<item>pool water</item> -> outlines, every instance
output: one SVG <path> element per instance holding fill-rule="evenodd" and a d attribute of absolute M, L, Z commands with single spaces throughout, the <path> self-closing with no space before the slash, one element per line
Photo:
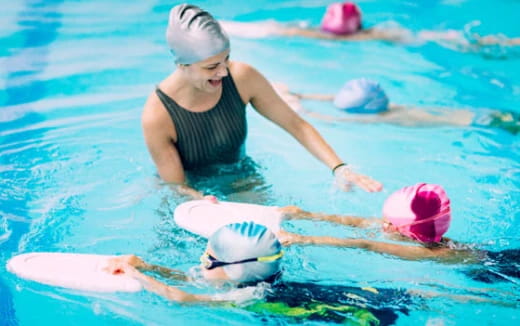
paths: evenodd
<path fill-rule="evenodd" d="M 179 230 L 172 220 L 172 213 L 179 200 L 156 178 L 155 169 L 144 144 L 139 121 L 143 103 L 156 84 L 175 68 L 163 38 L 171 1 L 92 1 L 26 0 L 2 5 L 0 37 L 0 233 L 0 325 L 163 325 L 179 323 L 192 325 L 223 324 L 286 324 L 295 320 L 255 314 L 238 308 L 175 305 L 150 293 L 124 294 L 98 294 L 59 289 L 19 279 L 5 271 L 5 261 L 17 254 L 34 251 L 116 254 L 135 253 L 149 261 L 185 270 L 196 264 L 203 248 L 202 240 Z M 249 133 L 246 153 L 260 166 L 263 182 L 259 197 L 248 198 L 272 205 L 298 205 L 307 210 L 380 217 L 383 201 L 394 189 L 421 182 L 442 184 L 451 198 L 453 221 L 447 236 L 493 251 L 520 247 L 520 143 L 517 137 L 502 130 L 470 126 L 466 127 L 409 128 L 380 124 L 326 123 L 309 119 L 342 157 L 359 171 L 385 183 L 383 193 L 342 192 L 333 187 L 330 172 L 281 130 L 248 108 Z M 250 63 L 271 80 L 284 82 L 298 92 L 333 93 L 349 78 L 369 77 L 379 81 L 393 103 L 477 110 L 488 108 L 520 112 L 520 57 L 517 49 L 493 47 L 479 52 L 464 52 L 434 43 L 404 47 L 380 42 L 339 43 L 295 38 L 252 40 L 232 38 L 232 59 Z M 486 284 L 471 280 L 462 273 L 466 267 L 423 262 L 407 262 L 354 249 L 289 248 L 284 259 L 284 279 L 312 283 L 409 289 L 440 293 L 442 297 L 427 299 L 399 316 L 397 325 L 491 325 L 518 324 L 520 310 L 499 304 L 461 302 L 447 296 L 468 294 L 503 302 L 518 301 L 519 285 L 514 282 Z M 360 1 L 366 26 L 391 21 L 414 31 L 452 29 L 462 31 L 469 22 L 480 21 L 476 32 L 520 37 L 520 26 L 514 13 L 520 11 L 520 3 L 511 1 L 457 0 L 415 2 L 412 1 Z M 193 1 L 220 19 L 246 21 L 272 19 L 317 25 L 328 1 L 272 1 L 238 2 L 228 1 Z M 362 232 L 323 223 L 291 221 L 286 227 L 308 234 L 328 234 L 343 237 L 368 236 Z M 305 107 L 322 112 L 334 110 L 329 104 L 306 102 Z M 185 285 L 187 291 L 202 291 Z"/>

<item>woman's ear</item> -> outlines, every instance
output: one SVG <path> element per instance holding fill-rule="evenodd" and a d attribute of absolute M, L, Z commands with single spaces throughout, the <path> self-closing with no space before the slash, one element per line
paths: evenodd
<path fill-rule="evenodd" d="M 187 64 L 176 64 L 178 69 L 183 70 L 185 70 L 191 65 Z"/>

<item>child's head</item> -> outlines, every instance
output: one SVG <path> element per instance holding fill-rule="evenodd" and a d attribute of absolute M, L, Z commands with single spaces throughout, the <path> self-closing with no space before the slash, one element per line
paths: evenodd
<path fill-rule="evenodd" d="M 341 3 L 334 3 L 328 6 L 322 21 L 321 28 L 324 31 L 339 35 L 345 35 L 354 33 L 361 29 L 361 13 L 356 4 L 349 2 Z"/>
<path fill-rule="evenodd" d="M 338 93 L 334 96 L 333 104 L 339 109 L 349 113 L 372 114 L 383 112 L 388 110 L 389 104 L 389 100 L 385 92 L 377 82 L 364 78 L 360 78 L 347 81 Z"/>
<path fill-rule="evenodd" d="M 383 217 L 386 223 L 391 225 L 387 228 L 394 230 L 407 237 L 423 242 L 439 242 L 448 229 L 450 224 L 451 219 L 450 200 L 442 187 L 438 185 L 420 183 L 413 186 L 405 187 L 397 191 L 388 197 L 383 206 Z"/>
<path fill-rule="evenodd" d="M 206 253 L 200 258 L 206 271 L 222 266 L 226 279 L 241 283 L 265 280 L 278 273 L 280 269 L 280 259 L 283 254 L 281 250 L 281 244 L 273 233 L 263 225 L 256 224 L 252 222 L 244 222 L 226 225 L 217 230 L 209 239 Z"/>

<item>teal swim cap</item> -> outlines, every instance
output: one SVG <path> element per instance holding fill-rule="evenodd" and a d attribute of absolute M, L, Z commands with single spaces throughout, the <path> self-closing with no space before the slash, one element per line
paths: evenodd
<path fill-rule="evenodd" d="M 187 4 L 181 4 L 172 8 L 170 12 L 168 26 L 166 32 L 166 39 L 172 53 L 175 57 L 175 62 L 179 64 L 190 64 L 207 59 L 230 48 L 229 38 L 219 24 L 212 15 L 196 6 Z"/>
<path fill-rule="evenodd" d="M 208 240 L 208 245 L 213 251 L 215 255 L 220 261 L 227 262 L 238 261 L 253 258 L 271 256 L 281 253 L 281 245 L 275 235 L 269 229 L 262 225 L 251 222 L 243 222 L 226 225 L 217 230 Z M 265 280 L 277 273 L 280 269 L 280 259 L 264 261 L 257 261 L 223 266 L 225 272 L 231 281 L 240 282 L 248 282 Z"/>

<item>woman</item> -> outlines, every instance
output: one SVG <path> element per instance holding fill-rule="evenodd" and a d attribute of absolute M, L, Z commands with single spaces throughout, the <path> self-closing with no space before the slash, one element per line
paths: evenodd
<path fill-rule="evenodd" d="M 229 40 L 216 20 L 207 12 L 193 5 L 182 4 L 171 9 L 166 34 L 167 41 L 175 60 L 177 69 L 161 82 L 146 102 L 142 116 L 142 125 L 146 144 L 162 179 L 167 182 L 179 185 L 178 189 L 198 198 L 203 195 L 185 184 L 188 171 L 199 171 L 210 165 L 236 163 L 244 159 L 243 146 L 247 132 L 245 108 L 249 103 L 262 115 L 275 123 L 288 132 L 312 154 L 333 171 L 337 178 L 353 183 L 367 191 L 380 191 L 382 187 L 380 183 L 366 176 L 358 174 L 349 169 L 313 127 L 296 115 L 276 93 L 264 77 L 252 67 L 244 63 L 229 61 L 230 51 Z"/>
<path fill-rule="evenodd" d="M 465 109 L 441 108 L 421 108 L 390 103 L 386 94 L 377 82 L 363 78 L 348 81 L 336 95 L 318 94 L 303 94 L 290 91 L 286 85 L 281 83 L 273 83 L 273 86 L 278 93 L 295 112 L 307 115 L 313 118 L 330 122 L 385 123 L 410 127 L 455 126 L 474 126 L 501 129 L 515 135 L 520 132 L 520 113 L 514 112 L 506 112 L 490 109 L 482 109 L 478 112 Z M 301 100 L 310 100 L 332 102 L 335 107 L 347 114 L 335 116 L 323 114 L 306 110 L 301 103 Z"/>
<path fill-rule="evenodd" d="M 520 249 L 508 249 L 497 252 L 476 249 L 472 246 L 457 242 L 443 236 L 449 228 L 451 217 L 450 201 L 444 189 L 438 185 L 420 183 L 413 186 L 405 187 L 392 194 L 385 202 L 383 209 L 383 218 L 366 218 L 342 215 L 334 215 L 306 212 L 294 206 L 289 206 L 281 208 L 289 219 L 311 219 L 336 223 L 354 227 L 365 228 L 379 227 L 394 240 L 416 242 L 412 245 L 391 243 L 362 239 L 340 239 L 329 237 L 302 236 L 295 234 L 285 234 L 285 241 L 292 244 L 316 244 L 359 248 L 408 260 L 433 260 L 445 263 L 477 265 L 483 267 L 470 270 L 467 274 L 476 280 L 488 283 L 498 281 L 509 281 L 517 283 L 520 278 Z"/>
<path fill-rule="evenodd" d="M 432 41 L 448 46 L 468 51 L 477 51 L 480 47 L 497 45 L 504 46 L 520 46 L 520 38 L 509 38 L 494 35 L 482 36 L 469 31 L 465 33 L 453 30 L 443 31 L 422 31 L 414 35 L 411 31 L 398 26 L 378 26 L 370 28 L 363 28 L 362 23 L 361 11 L 355 3 L 349 2 L 341 3 L 337 2 L 329 5 L 322 20 L 320 28 L 307 28 L 285 25 L 272 21 L 243 23 L 243 22 L 222 21 L 221 24 L 230 35 L 249 38 L 262 38 L 270 36 L 291 36 L 342 41 L 354 41 L 377 40 L 395 43 L 417 43 Z M 467 24 L 467 29 L 473 27 L 475 23 Z"/>

